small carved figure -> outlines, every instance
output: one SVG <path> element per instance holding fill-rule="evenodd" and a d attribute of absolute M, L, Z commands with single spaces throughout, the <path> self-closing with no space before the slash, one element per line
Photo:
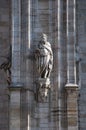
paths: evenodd
<path fill-rule="evenodd" d="M 0 66 L 0 69 L 2 69 L 6 72 L 7 76 L 7 83 L 10 84 L 11 80 L 11 69 L 10 71 L 11 67 L 11 44 L 9 50 L 7 57 L 3 57 L 6 59 Z"/>
<path fill-rule="evenodd" d="M 37 67 L 40 75 L 40 78 L 49 78 L 50 77 L 51 69 L 52 71 L 53 61 L 53 55 L 50 43 L 47 41 L 47 37 L 46 34 L 42 34 L 42 38 L 38 45 L 38 49 L 37 47 L 35 54 L 37 63 Z"/>

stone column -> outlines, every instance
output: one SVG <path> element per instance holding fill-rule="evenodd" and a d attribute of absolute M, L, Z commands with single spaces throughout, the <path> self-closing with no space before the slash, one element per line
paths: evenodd
<path fill-rule="evenodd" d="M 63 59 L 63 48 L 64 44 L 63 39 L 63 0 L 57 0 L 58 10 L 57 9 L 58 13 L 57 15 L 58 17 L 57 16 L 58 22 L 58 40 L 57 38 L 58 42 L 57 40 L 58 44 L 58 53 L 57 51 L 58 59 L 58 66 L 57 64 L 58 68 L 58 98 L 57 96 L 58 100 L 58 117 L 59 123 L 58 121 L 59 130 L 63 130 L 63 125 L 62 127 L 63 123 L 63 108 L 64 110 L 63 101 L 64 98 L 63 97 L 62 91 L 63 93 L 64 85 L 64 76 L 63 71 L 64 67 L 63 64 L 64 66 Z"/>
<path fill-rule="evenodd" d="M 12 71 L 11 76 L 12 82 L 10 88 L 9 87 L 10 93 L 10 105 L 8 106 L 10 106 L 9 110 L 10 108 L 9 113 L 10 111 L 9 115 L 10 113 L 9 124 L 9 129 L 12 130 L 18 130 L 22 129 L 20 127 L 20 95 L 21 91 L 20 91 L 22 86 L 21 83 L 20 76 L 21 78 L 20 74 L 21 60 L 20 58 L 21 54 L 21 0 L 12 0 L 12 5 L 11 7 L 12 11 L 11 9 L 12 13 L 12 29 L 11 27 L 12 31 L 12 66 L 11 73 Z"/>
<path fill-rule="evenodd" d="M 67 95 L 67 116 L 68 126 L 68 130 L 78 130 L 78 106 L 77 102 L 78 94 L 78 85 L 76 83 L 76 68 L 75 53 L 76 36 L 76 0 L 67 0 L 67 83 L 65 87 L 65 88 Z"/>
<path fill-rule="evenodd" d="M 20 84 L 20 66 L 21 68 L 20 58 L 21 54 L 20 56 L 21 50 L 20 51 L 21 47 L 21 0 L 12 0 L 12 72 L 11 76 L 12 80 L 12 84 L 15 84 L 14 87 L 17 83 L 17 85 Z"/>
<path fill-rule="evenodd" d="M 26 81 L 24 81 L 25 83 L 25 98 L 22 94 L 22 99 L 21 103 L 22 107 L 21 114 L 21 129 L 25 129 L 26 130 L 26 129 L 31 130 L 31 122 L 33 126 L 33 120 L 31 118 L 32 111 L 34 107 L 32 107 L 33 101 L 33 96 L 34 98 L 33 91 L 33 71 L 32 73 L 33 65 L 33 54 L 31 48 L 32 50 L 31 45 L 31 33 L 32 29 L 31 31 L 32 24 L 31 26 L 32 15 L 33 15 L 31 11 L 33 8 L 32 6 L 33 0 L 22 0 L 21 7 L 22 6 L 21 14 L 22 12 L 21 21 L 21 35 L 22 37 L 21 36 L 22 51 L 21 49 L 22 53 L 22 62 L 23 60 L 21 67 L 21 71 L 23 79 L 21 79 Z M 26 102 L 26 107 L 25 105 Z"/>
<path fill-rule="evenodd" d="M 76 0 L 67 0 L 67 84 L 71 84 L 69 83 L 75 84 L 76 82 L 76 71 L 75 56 L 75 51 L 76 37 Z"/>

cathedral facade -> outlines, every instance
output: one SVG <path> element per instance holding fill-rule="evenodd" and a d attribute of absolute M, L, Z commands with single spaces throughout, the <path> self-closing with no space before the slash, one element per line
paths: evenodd
<path fill-rule="evenodd" d="M 86 0 L 4 0 L 0 2 L 0 130 L 86 130 L 86 67 L 86 18 Z"/>

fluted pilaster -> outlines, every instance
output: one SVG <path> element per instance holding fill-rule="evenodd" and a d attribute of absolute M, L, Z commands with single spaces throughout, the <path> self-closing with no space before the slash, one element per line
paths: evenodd
<path fill-rule="evenodd" d="M 75 53 L 76 37 L 76 0 L 67 0 L 67 7 L 66 5 L 67 9 L 67 83 L 65 87 L 67 99 L 67 116 L 68 126 L 68 130 L 78 130 L 78 106 L 77 102 L 78 94 L 78 85 L 76 83 L 76 68 Z"/>
<path fill-rule="evenodd" d="M 76 37 L 76 0 L 72 0 L 71 2 L 71 0 L 67 0 L 67 83 L 70 84 L 70 83 L 75 84 L 76 82 L 76 71 L 75 56 L 75 51 Z"/>
<path fill-rule="evenodd" d="M 11 15 L 12 21 L 12 28 L 11 26 L 12 34 L 12 66 L 11 73 L 12 71 L 11 76 L 12 82 L 10 88 L 9 87 L 10 93 L 10 105 L 9 103 L 10 108 L 10 112 L 9 125 L 9 129 L 12 130 L 20 130 L 21 128 L 21 122 L 20 115 L 21 111 L 20 113 L 21 101 L 21 88 L 23 87 L 21 81 L 21 73 L 20 75 L 21 67 L 21 0 L 13 0 L 11 1 L 12 5 L 11 7 L 12 11 L 11 9 L 12 13 Z"/>
<path fill-rule="evenodd" d="M 20 61 L 21 57 L 20 53 L 21 45 L 21 0 L 12 0 L 12 75 L 11 73 L 12 79 L 12 84 L 20 84 L 20 72 L 21 62 Z"/>
<path fill-rule="evenodd" d="M 63 38 L 64 40 L 63 35 L 63 0 L 57 0 L 58 7 L 56 8 L 58 8 L 57 12 L 58 11 L 57 15 L 58 17 L 57 16 L 58 21 L 57 25 L 58 23 L 58 33 L 57 31 L 58 35 L 57 37 L 58 37 L 57 41 L 58 39 L 57 43 L 58 41 L 58 54 L 57 52 L 58 58 L 58 108 L 59 112 L 58 110 L 58 115 L 59 123 L 58 121 L 59 129 L 59 130 L 63 130 L 63 125 L 62 127 L 63 121 L 63 106 L 64 108 L 63 103 L 63 98 L 64 100 L 62 92 L 63 90 L 64 84 L 63 86 L 64 82 L 64 73 L 63 75 L 64 71 L 63 73 L 64 66 L 63 61 L 63 47 L 64 45 Z"/>

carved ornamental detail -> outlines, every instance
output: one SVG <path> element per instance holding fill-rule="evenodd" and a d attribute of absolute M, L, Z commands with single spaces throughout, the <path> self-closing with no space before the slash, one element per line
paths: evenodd
<path fill-rule="evenodd" d="M 0 69 L 3 69 L 5 71 L 7 78 L 7 82 L 9 86 L 11 82 L 11 49 L 12 49 L 10 44 L 8 55 L 5 57 L 3 58 L 5 59 L 1 65 L 0 64 Z"/>
<path fill-rule="evenodd" d="M 39 76 L 38 81 L 37 79 L 38 91 L 38 98 L 39 96 L 41 100 L 43 100 L 47 97 L 48 91 L 48 90 L 50 87 L 50 75 L 52 70 L 53 64 L 53 54 L 52 50 L 51 45 L 47 40 L 47 36 L 46 34 L 42 34 L 41 39 L 41 40 L 38 44 L 37 49 L 35 51 L 36 64 Z"/>

